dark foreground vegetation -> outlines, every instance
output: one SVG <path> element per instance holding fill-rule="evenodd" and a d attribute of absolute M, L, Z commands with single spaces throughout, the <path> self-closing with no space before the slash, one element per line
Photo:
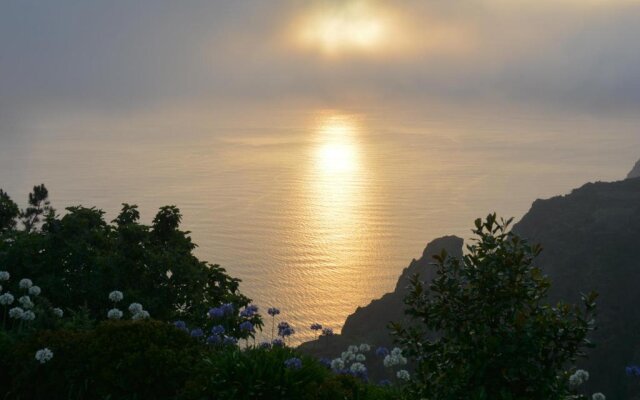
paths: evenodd
<path fill-rule="evenodd" d="M 21 211 L 5 192 L 0 192 L 0 397 L 12 399 L 412 399 L 604 399 L 604 395 L 581 393 L 581 386 L 590 376 L 574 366 L 590 345 L 587 336 L 592 329 L 595 295 L 584 296 L 582 306 L 559 304 L 553 307 L 545 300 L 551 283 L 534 264 L 539 250 L 508 230 L 508 223 L 491 215 L 475 222 L 475 240 L 462 260 L 442 253 L 435 259 L 436 278 L 426 283 L 415 277 L 404 303 L 411 322 L 393 325 L 398 347 L 390 350 L 355 344 L 331 360 L 311 358 L 285 344 L 296 328 L 278 318 L 277 337 L 259 344 L 254 340 L 264 323 L 258 308 L 239 292 L 239 280 L 229 277 L 223 268 L 197 260 L 188 233 L 180 230 L 181 212 L 174 206 L 162 207 L 149 227 L 140 223 L 137 207 L 125 204 L 117 218 L 108 224 L 102 211 L 91 208 L 71 207 L 60 217 L 47 202 L 47 189 L 41 185 L 29 197 L 29 207 Z M 384 366 L 389 377 L 383 381 L 373 380 L 368 372 L 374 362 Z M 279 314 L 274 307 L 267 312 L 272 323 Z"/>

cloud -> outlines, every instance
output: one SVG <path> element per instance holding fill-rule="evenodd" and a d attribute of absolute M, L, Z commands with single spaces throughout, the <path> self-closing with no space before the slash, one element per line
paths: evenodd
<path fill-rule="evenodd" d="M 165 0 L 101 3 L 69 1 L 47 2 L 27 0 L 4 5 L 0 20 L 0 117 L 11 115 L 11 125 L 44 113 L 55 114 L 68 110 L 76 112 L 128 113 L 145 112 L 160 107 L 215 104 L 313 103 L 330 105 L 355 103 L 417 105 L 436 101 L 462 106 L 486 102 L 516 104 L 523 108 L 551 108 L 568 112 L 612 112 L 633 110 L 640 106 L 640 36 L 640 2 L 629 0 L 607 1 L 488 0 L 377 2 L 356 1 L 345 8 L 340 1 L 296 2 L 286 0 L 233 2 L 176 2 Z"/>

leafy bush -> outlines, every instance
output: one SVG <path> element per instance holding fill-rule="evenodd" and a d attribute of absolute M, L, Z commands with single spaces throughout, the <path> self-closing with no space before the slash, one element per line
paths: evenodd
<path fill-rule="evenodd" d="M 12 351 L 6 372 L 11 378 L 10 384 L 1 389 L 10 391 L 4 395 L 18 399 L 116 398 L 121 399 L 172 399 L 183 388 L 201 358 L 199 345 L 185 333 L 166 323 L 155 321 L 109 321 L 99 324 L 94 330 L 84 331 L 63 330 L 42 332 L 30 340 L 19 343 Z M 36 351 L 43 348 L 50 348 L 54 357 L 48 362 L 41 364 L 34 357 Z"/>
<path fill-rule="evenodd" d="M 552 307 L 544 302 L 551 283 L 532 262 L 542 249 L 531 245 L 507 230 L 510 221 L 497 221 L 495 214 L 487 217 L 486 221 L 476 220 L 474 233 L 477 237 L 475 244 L 468 246 L 468 253 L 461 259 L 448 257 L 445 252 L 436 258 L 437 276 L 428 288 L 416 277 L 412 279 L 410 292 L 405 300 L 407 312 L 419 322 L 415 327 L 406 328 L 396 324 L 393 330 L 408 356 L 412 356 L 416 366 L 411 392 L 419 398 L 443 399 L 560 399 L 570 395 L 569 374 L 565 370 L 590 344 L 586 337 L 593 326 L 595 293 L 584 298 L 584 308 L 562 304 Z"/>
<path fill-rule="evenodd" d="M 167 321 L 181 319 L 201 327 L 207 320 L 207 310 L 225 303 L 234 303 L 238 308 L 249 304 L 250 300 L 239 292 L 239 280 L 230 277 L 223 268 L 199 260 L 192 252 L 196 246 L 186 232 L 179 229 L 182 216 L 176 206 L 162 207 L 149 226 L 139 223 L 140 216 L 136 206 L 124 204 L 121 212 L 112 223 L 105 222 L 103 211 L 94 208 L 68 207 L 65 215 L 57 216 L 47 201 L 48 191 L 40 184 L 29 197 L 29 207 L 19 214 L 24 230 L 16 229 L 17 208 L 5 192 L 0 191 L 0 270 L 6 270 L 15 278 L 27 277 L 37 282 L 43 290 L 42 296 L 48 299 L 52 305 L 74 313 L 83 308 L 93 320 L 106 320 L 108 310 L 112 305 L 105 295 L 114 290 L 125 292 L 125 301 L 142 303 L 153 318 Z M 251 319 L 253 325 L 261 327 L 260 316 Z"/>
<path fill-rule="evenodd" d="M 336 375 L 314 358 L 303 356 L 294 350 L 286 347 L 241 349 L 228 347 L 206 357 L 200 367 L 196 378 L 189 383 L 182 398 L 186 400 L 207 399 L 291 399 L 329 400 L 338 399 L 380 399 L 391 398 L 391 390 L 368 385 L 353 376 L 345 375 Z M 300 360 L 299 364 L 291 360 Z"/>

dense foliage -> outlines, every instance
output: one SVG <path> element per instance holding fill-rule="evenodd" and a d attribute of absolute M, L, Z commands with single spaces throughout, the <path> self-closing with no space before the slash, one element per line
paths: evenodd
<path fill-rule="evenodd" d="M 120 213 L 110 224 L 104 221 L 104 211 L 79 206 L 67 208 L 66 215 L 57 216 L 48 203 L 45 185 L 39 185 L 29 196 L 29 207 L 18 214 L 16 205 L 4 192 L 0 192 L 0 265 L 13 276 L 30 278 L 46 291 L 42 294 L 51 304 L 70 312 L 86 311 L 93 320 L 106 319 L 110 303 L 105 294 L 117 289 L 127 294 L 125 301 L 141 303 L 153 318 L 163 320 L 183 319 L 200 324 L 206 322 L 206 313 L 210 308 L 226 303 L 232 303 L 239 307 L 248 305 L 250 300 L 238 292 L 239 280 L 229 277 L 223 268 L 200 261 L 193 253 L 195 246 L 186 232 L 179 229 L 181 214 L 175 206 L 162 207 L 150 226 L 140 223 L 140 215 L 135 205 L 124 204 Z M 255 325 L 261 325 L 260 317 L 254 317 L 251 322 Z M 16 222 L 18 215 L 23 229 Z"/>
<path fill-rule="evenodd" d="M 474 232 L 477 238 L 462 259 L 448 257 L 445 252 L 436 258 L 437 277 L 428 286 L 417 277 L 412 280 L 410 292 L 406 299 L 407 313 L 421 323 L 410 327 L 395 325 L 395 335 L 417 365 L 411 391 L 418 398 L 433 399 L 564 399 L 572 394 L 567 368 L 590 346 L 587 335 L 593 327 L 593 318 L 595 294 L 584 297 L 584 308 L 562 304 L 553 307 L 544 302 L 551 283 L 533 263 L 541 248 L 533 246 L 508 230 L 509 221 L 497 221 L 496 215 L 489 215 L 486 221 L 476 220 Z M 574 384 L 586 380 L 589 375 L 579 374 L 573 377 Z"/>

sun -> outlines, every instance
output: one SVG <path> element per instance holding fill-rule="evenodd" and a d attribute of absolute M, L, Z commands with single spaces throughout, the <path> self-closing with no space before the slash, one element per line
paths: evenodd
<path fill-rule="evenodd" d="M 326 54 L 333 55 L 348 52 L 370 52 L 379 49 L 388 35 L 388 21 L 380 11 L 375 9 L 368 1 L 344 1 L 317 9 L 301 21 L 298 28 L 300 42 L 308 47 L 317 48 Z"/>

